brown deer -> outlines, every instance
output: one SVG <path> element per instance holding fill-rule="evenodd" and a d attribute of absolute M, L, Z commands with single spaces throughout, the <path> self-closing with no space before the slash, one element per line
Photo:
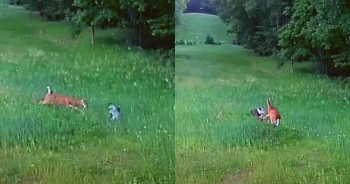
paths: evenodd
<path fill-rule="evenodd" d="M 276 126 L 277 128 L 280 124 L 281 118 L 281 116 L 278 109 L 272 105 L 270 100 L 268 97 L 267 102 L 268 109 L 268 113 L 264 118 L 263 116 L 263 120 L 267 118 L 268 117 L 269 117 L 269 121 L 272 126 L 273 124 L 275 128 L 274 133 L 274 140 L 276 137 Z"/>
<path fill-rule="evenodd" d="M 73 108 L 78 109 L 78 107 L 82 106 L 83 108 L 87 108 L 87 104 L 85 100 L 83 99 L 78 99 L 57 93 L 53 92 L 49 86 L 47 87 L 48 91 L 48 92 L 45 97 L 44 100 L 39 102 L 39 104 L 55 105 L 62 106 L 72 107 Z"/>
<path fill-rule="evenodd" d="M 268 110 L 268 114 L 264 117 L 262 118 L 265 119 L 268 117 L 269 117 L 270 124 L 277 126 L 279 126 L 281 120 L 281 116 L 278 109 L 272 105 L 270 100 L 268 97 L 267 102 Z"/>

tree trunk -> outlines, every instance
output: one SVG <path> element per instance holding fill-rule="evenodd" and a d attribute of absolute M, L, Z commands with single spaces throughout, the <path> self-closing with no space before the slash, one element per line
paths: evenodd
<path fill-rule="evenodd" d="M 293 67 L 294 63 L 292 58 L 291 63 L 291 73 L 294 73 L 294 65 Z"/>
<path fill-rule="evenodd" d="M 328 54 L 326 49 L 326 75 L 328 75 Z"/>
<path fill-rule="evenodd" d="M 139 46 L 142 47 L 142 28 L 140 23 L 140 27 L 139 25 L 140 28 L 139 37 Z"/>
<path fill-rule="evenodd" d="M 276 21 L 277 31 L 279 28 L 279 13 L 280 12 L 276 11 Z"/>
<path fill-rule="evenodd" d="M 94 35 L 95 32 L 94 25 L 91 25 L 91 41 L 92 45 L 94 45 L 95 37 L 95 33 Z"/>
<path fill-rule="evenodd" d="M 140 45 L 139 41 L 140 41 L 138 38 L 139 35 L 137 31 L 137 11 L 134 9 L 130 9 L 129 12 L 129 19 L 132 24 L 133 33 L 134 39 L 134 44 L 139 45 Z"/>

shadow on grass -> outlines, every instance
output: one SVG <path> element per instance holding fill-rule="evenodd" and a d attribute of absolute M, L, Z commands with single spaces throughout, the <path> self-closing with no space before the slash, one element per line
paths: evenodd
<path fill-rule="evenodd" d="M 313 62 L 307 62 L 303 63 L 295 63 L 294 66 L 294 72 L 298 73 L 307 74 L 313 74 L 313 75 L 317 73 L 321 68 L 320 64 Z M 286 66 L 290 67 L 290 63 L 286 63 Z"/>
<path fill-rule="evenodd" d="M 276 147 L 293 145 L 301 141 L 306 138 L 304 134 L 300 131 L 299 130 L 287 127 L 280 126 L 275 128 L 269 125 L 265 125 L 270 127 L 264 127 L 260 137 L 265 140 L 269 141 L 268 147 L 272 147 L 276 146 Z"/>
<path fill-rule="evenodd" d="M 3 118 L 6 122 L 11 122 L 11 125 L 0 125 L 2 126 L 0 146 L 7 147 L 14 147 L 19 145 L 23 146 L 34 147 L 48 148 L 51 150 L 57 151 L 61 148 L 68 145 L 73 146 L 79 145 L 87 141 L 87 137 L 93 137 L 100 140 L 108 137 L 112 132 L 107 126 L 98 124 L 94 125 L 90 123 L 88 127 L 81 127 L 89 122 L 79 119 L 82 117 L 74 117 L 69 115 L 77 112 L 66 112 L 64 116 L 61 116 L 57 113 L 52 113 L 51 120 L 50 122 L 44 121 L 39 118 L 35 118 L 23 115 L 22 117 L 9 119 Z M 62 107 L 52 107 L 59 110 Z M 69 122 L 75 122 L 73 123 L 67 123 Z"/>
<path fill-rule="evenodd" d="M 96 42 L 99 43 L 105 44 L 111 46 L 118 45 L 122 45 L 124 44 L 125 46 L 125 40 L 123 40 L 119 38 L 116 36 L 108 35 L 110 36 L 104 36 L 96 37 Z"/>
<path fill-rule="evenodd" d="M 290 146 L 294 145 L 306 139 L 306 137 L 304 133 L 296 129 L 291 128 L 282 126 L 275 128 L 268 124 L 262 124 L 264 123 L 258 124 L 246 124 L 235 127 L 233 132 L 225 135 L 220 135 L 219 142 L 226 147 L 230 147 L 234 146 L 245 147 L 256 149 L 260 149 L 264 150 L 278 148 L 276 147 Z"/>
<path fill-rule="evenodd" d="M 175 55 L 176 59 L 180 59 L 189 60 L 191 59 L 191 56 L 187 54 L 184 54 L 180 53 L 182 54 L 175 52 Z"/>
<path fill-rule="evenodd" d="M 318 69 L 317 67 L 310 68 L 306 67 L 299 67 L 301 68 L 297 68 L 296 67 L 295 72 L 299 73 L 310 74 L 316 74 Z"/>

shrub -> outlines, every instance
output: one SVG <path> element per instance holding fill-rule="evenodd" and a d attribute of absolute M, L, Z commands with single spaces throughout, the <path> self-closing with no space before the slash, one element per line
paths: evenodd
<path fill-rule="evenodd" d="M 205 44 L 209 44 L 213 45 L 215 42 L 214 43 L 214 38 L 209 35 L 206 37 L 206 39 Z"/>
<path fill-rule="evenodd" d="M 185 45 L 185 41 L 181 39 L 179 42 L 180 45 Z"/>

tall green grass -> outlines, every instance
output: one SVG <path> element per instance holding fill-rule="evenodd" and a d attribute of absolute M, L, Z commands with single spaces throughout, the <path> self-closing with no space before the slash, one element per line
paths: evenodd
<path fill-rule="evenodd" d="M 198 183 L 202 184 L 225 183 L 264 183 L 349 183 L 350 148 L 350 141 L 348 136 L 350 132 L 349 91 L 344 89 L 342 85 L 325 77 L 306 72 L 314 66 L 309 63 L 296 65 L 295 74 L 290 74 L 289 65 L 277 70 L 275 62 L 270 58 L 258 57 L 242 48 L 233 46 L 220 46 L 198 45 L 194 46 L 176 46 L 176 87 L 175 91 L 176 151 L 176 183 Z M 273 127 L 258 121 L 249 114 L 250 109 L 261 107 L 266 108 L 266 97 L 272 97 L 272 102 L 281 112 L 282 120 L 277 132 L 275 140 Z"/>
<path fill-rule="evenodd" d="M 89 31 L 84 32 L 80 38 L 75 39 L 69 38 L 69 28 L 66 23 L 44 22 L 37 15 L 15 7 L 0 5 L 0 105 L 0 183 L 100 183 L 174 183 L 174 81 L 173 76 L 174 70 L 170 67 L 161 66 L 154 55 L 134 49 L 129 50 L 123 47 L 104 42 L 111 31 L 97 31 L 97 46 L 90 46 Z M 37 104 L 47 93 L 46 86 L 50 86 L 56 92 L 87 100 L 89 107 L 81 112 L 69 108 L 45 106 Z M 109 102 L 121 105 L 123 116 L 122 122 L 113 122 L 109 119 L 108 106 Z M 125 32 L 113 29 L 115 36 L 109 39 L 123 40 Z"/>

